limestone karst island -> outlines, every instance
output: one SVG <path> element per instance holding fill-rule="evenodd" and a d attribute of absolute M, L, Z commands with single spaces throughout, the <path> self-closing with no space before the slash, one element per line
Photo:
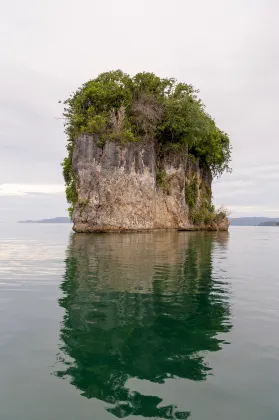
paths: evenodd
<path fill-rule="evenodd" d="M 73 222 L 73 229 L 77 232 L 115 231 L 156 229 L 227 230 L 229 225 L 225 211 L 215 209 L 212 203 L 212 195 L 211 186 L 213 177 L 218 176 L 229 169 L 231 150 L 228 135 L 217 127 L 213 119 L 206 113 L 204 105 L 198 97 L 198 93 L 192 86 L 170 78 L 162 79 L 151 73 L 139 73 L 132 77 L 119 70 L 101 74 L 95 79 L 88 81 L 64 102 L 65 131 L 67 136 L 67 156 L 62 163 L 66 189 L 66 197 L 70 205 L 69 212 Z"/>

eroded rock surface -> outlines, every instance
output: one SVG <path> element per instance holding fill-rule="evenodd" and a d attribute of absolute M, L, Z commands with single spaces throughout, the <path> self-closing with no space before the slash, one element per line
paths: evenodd
<path fill-rule="evenodd" d="M 191 224 L 189 212 L 189 205 L 185 196 L 185 188 L 195 177 L 198 186 L 197 197 L 195 205 L 197 209 L 203 200 L 211 200 L 211 187 L 212 177 L 209 169 L 201 168 L 198 161 L 193 161 L 190 155 L 180 152 L 170 153 L 161 158 L 156 153 L 153 140 L 140 143 L 130 143 L 122 145 L 116 142 L 108 141 L 101 147 L 93 136 L 81 135 L 75 140 L 73 155 L 73 169 L 75 174 L 78 200 L 74 207 L 73 219 L 74 225 L 73 229 L 78 232 L 133 230 L 176 228 L 196 228 Z M 228 222 L 225 218 L 218 224 L 199 227 L 217 230 L 228 230 Z M 158 174 L 162 176 L 158 181 Z"/>

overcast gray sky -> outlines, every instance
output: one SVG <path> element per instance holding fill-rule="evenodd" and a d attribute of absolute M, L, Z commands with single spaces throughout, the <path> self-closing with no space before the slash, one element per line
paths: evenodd
<path fill-rule="evenodd" d="M 173 77 L 192 84 L 199 89 L 201 97 L 220 128 L 229 133 L 233 147 L 233 173 L 223 176 L 214 183 L 215 204 L 228 206 L 234 216 L 252 215 L 279 216 L 279 51 L 279 0 L 140 0 L 47 0 L 1 0 L 0 26 L 1 47 L 0 62 L 0 220 L 9 221 L 30 218 L 41 218 L 67 215 L 60 164 L 65 154 L 65 139 L 61 117 L 62 107 L 57 102 L 66 98 L 84 82 L 102 72 L 119 68 L 131 74 L 141 71 L 151 71 L 161 76 Z"/>

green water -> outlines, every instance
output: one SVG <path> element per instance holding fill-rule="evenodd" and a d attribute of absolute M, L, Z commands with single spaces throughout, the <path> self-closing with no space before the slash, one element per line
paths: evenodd
<path fill-rule="evenodd" d="M 112 234 L 100 235 L 72 234 L 68 225 L 4 225 L 0 226 L 0 420 L 103 420 L 117 418 L 137 419 L 252 420 L 275 420 L 279 418 L 279 265 L 278 261 L 279 229 L 274 227 L 253 228 L 231 228 L 230 233 L 159 232 L 134 234 Z"/>

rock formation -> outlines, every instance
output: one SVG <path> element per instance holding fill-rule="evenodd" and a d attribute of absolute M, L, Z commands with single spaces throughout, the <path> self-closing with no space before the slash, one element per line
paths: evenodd
<path fill-rule="evenodd" d="M 80 135 L 74 143 L 72 165 L 76 180 L 77 199 L 73 214 L 74 230 L 78 232 L 111 231 L 178 228 L 190 229 L 228 230 L 228 219 L 222 215 L 221 220 L 213 220 L 208 224 L 194 225 L 189 214 L 198 211 L 204 204 L 211 205 L 211 188 L 212 178 L 211 171 L 199 165 L 199 161 L 185 152 L 171 152 L 160 158 L 156 153 L 153 141 L 137 143 L 120 144 L 114 141 L 109 141 L 100 147 L 93 135 Z M 194 201 L 192 208 L 187 200 L 187 189 L 191 184 L 196 186 Z"/>
<path fill-rule="evenodd" d="M 100 76 L 85 83 L 64 102 L 65 132 L 67 136 L 67 155 L 62 164 L 66 188 L 66 197 L 69 204 L 69 213 L 73 221 L 75 231 L 83 232 L 162 229 L 188 229 L 227 230 L 229 225 L 225 211 L 216 211 L 212 203 L 211 185 L 213 176 L 219 176 L 225 171 L 229 171 L 231 152 L 229 136 L 217 127 L 214 120 L 210 117 L 192 85 L 181 83 L 172 78 L 162 79 L 152 73 L 139 73 L 132 77 L 120 70 L 100 74 Z"/>

